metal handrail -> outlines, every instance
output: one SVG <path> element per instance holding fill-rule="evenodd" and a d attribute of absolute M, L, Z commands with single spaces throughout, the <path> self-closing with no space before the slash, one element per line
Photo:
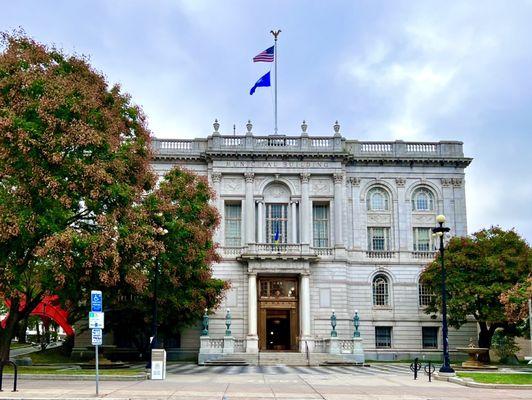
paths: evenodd
<path fill-rule="evenodd" d="M 4 366 L 7 365 L 12 365 L 14 369 L 14 386 L 12 391 L 14 392 L 18 391 L 17 390 L 18 368 L 15 362 L 8 360 L 10 361 L 4 361 L 0 362 L 0 392 L 3 391 L 2 388 L 3 376 Z"/>
<path fill-rule="evenodd" d="M 311 367 L 310 366 L 310 362 L 309 353 L 308 343 L 307 340 L 305 340 L 306 356 L 307 362 L 307 366 Z"/>

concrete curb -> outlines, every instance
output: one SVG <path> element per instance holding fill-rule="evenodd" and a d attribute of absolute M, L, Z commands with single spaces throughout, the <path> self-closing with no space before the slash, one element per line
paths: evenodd
<path fill-rule="evenodd" d="M 527 390 L 532 390 L 532 385 L 525 384 L 521 385 L 509 384 L 495 384 L 479 383 L 474 381 L 470 378 L 450 377 L 440 376 L 437 374 L 435 374 L 434 379 L 441 381 L 446 381 L 452 383 L 458 384 L 464 386 L 475 388 L 496 389 L 506 389 Z"/>
<path fill-rule="evenodd" d="M 27 380 L 53 380 L 76 381 L 94 381 L 95 377 L 94 375 L 71 375 L 49 374 L 20 374 L 18 377 L 19 382 Z M 100 381 L 141 381 L 149 379 L 147 374 L 139 374 L 137 375 L 100 375 L 99 378 Z M 3 378 L 13 379 L 14 375 L 12 374 L 5 374 Z"/>
<path fill-rule="evenodd" d="M 95 399 L 105 398 L 105 400 L 130 400 L 133 398 L 116 398 L 106 397 L 102 395 L 101 394 L 98 398 L 94 395 L 90 396 L 85 397 L 61 397 L 62 400 L 80 400 Z M 47 397 L 48 398 L 26 397 L 3 397 L 0 399 L 5 400 L 50 400 L 53 398 Z"/>

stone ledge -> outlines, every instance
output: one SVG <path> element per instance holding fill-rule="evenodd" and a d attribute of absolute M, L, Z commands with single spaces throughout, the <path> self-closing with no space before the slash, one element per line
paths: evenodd
<path fill-rule="evenodd" d="M 525 385 L 507 384 L 491 384 L 474 382 L 471 378 L 449 377 L 441 376 L 437 373 L 434 374 L 434 379 L 442 381 L 446 381 L 452 383 L 458 384 L 464 386 L 475 388 L 496 389 L 507 389 L 528 390 L 532 389 L 532 385 L 524 384 Z"/>

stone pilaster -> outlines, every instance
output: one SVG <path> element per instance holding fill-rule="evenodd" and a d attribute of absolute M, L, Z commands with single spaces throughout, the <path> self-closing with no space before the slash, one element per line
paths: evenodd
<path fill-rule="evenodd" d="M 251 353 L 257 353 L 258 351 L 257 321 L 257 274 L 251 271 L 248 275 L 248 334 L 246 340 L 246 352 Z"/>
<path fill-rule="evenodd" d="M 301 204 L 300 209 L 301 239 L 301 243 L 310 244 L 310 231 L 312 218 L 311 213 L 311 207 L 309 195 L 309 184 L 310 174 L 306 173 L 302 173 L 300 176 L 301 180 Z"/>
<path fill-rule="evenodd" d="M 250 172 L 246 172 L 244 175 L 245 179 L 245 231 L 245 242 L 246 244 L 255 242 L 255 228 L 254 224 L 255 220 L 255 205 L 253 197 L 253 193 L 254 173 Z"/>
<path fill-rule="evenodd" d="M 221 197 L 221 186 L 222 172 L 211 172 L 211 178 L 216 196 L 213 202 L 213 204 L 218 210 L 221 216 L 223 216 L 224 208 L 223 201 Z M 214 237 L 214 241 L 217 243 L 222 244 L 223 236 L 224 235 L 223 228 L 223 224 L 221 224 L 216 231 Z"/>
<path fill-rule="evenodd" d="M 311 322 L 310 295 L 310 274 L 301 274 L 300 285 L 300 303 L 301 325 L 301 342 L 300 340 L 301 351 L 305 351 L 305 341 L 309 339 L 311 334 Z"/>
<path fill-rule="evenodd" d="M 343 189 L 343 183 L 344 175 L 341 173 L 336 173 L 333 175 L 334 183 L 334 234 L 334 241 L 335 247 L 345 247 L 343 240 L 343 206 L 344 202 Z"/>

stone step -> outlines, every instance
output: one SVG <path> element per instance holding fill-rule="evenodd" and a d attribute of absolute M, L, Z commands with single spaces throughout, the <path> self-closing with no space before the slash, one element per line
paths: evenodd
<path fill-rule="evenodd" d="M 223 359 L 211 360 L 207 361 L 203 364 L 206 366 L 246 366 L 250 365 L 246 360 L 240 359 L 230 358 L 232 359 L 221 358 Z"/>

